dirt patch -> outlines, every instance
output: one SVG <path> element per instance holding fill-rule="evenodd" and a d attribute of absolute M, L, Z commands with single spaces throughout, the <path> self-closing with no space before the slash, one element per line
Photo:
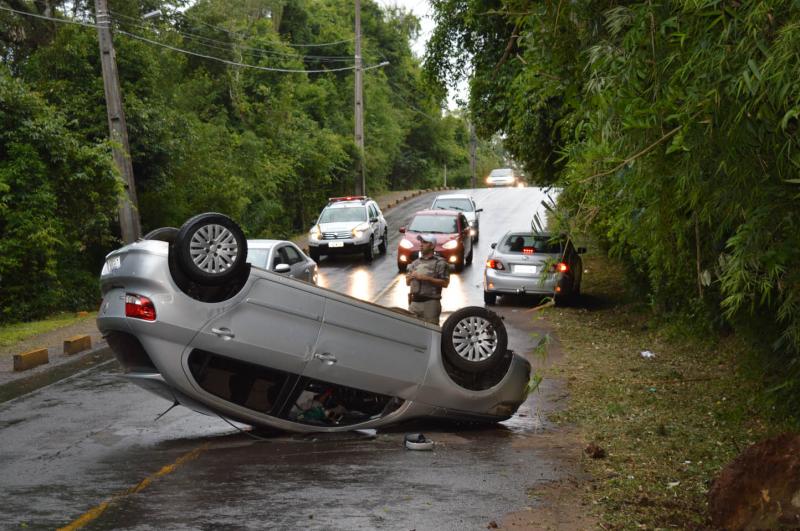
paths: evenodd
<path fill-rule="evenodd" d="M 725 467 L 715 481 L 709 494 L 709 506 L 713 527 L 732 530 L 755 529 L 800 528 L 800 434 L 784 434 L 751 446 Z"/>

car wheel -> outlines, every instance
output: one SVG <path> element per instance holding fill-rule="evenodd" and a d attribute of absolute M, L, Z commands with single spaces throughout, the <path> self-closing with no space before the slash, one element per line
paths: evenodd
<path fill-rule="evenodd" d="M 374 239 L 372 238 L 371 237 L 367 246 L 364 251 L 364 256 L 367 262 L 372 262 L 374 258 Z"/>
<path fill-rule="evenodd" d="M 496 304 L 497 294 L 493 293 L 485 292 L 485 290 L 483 296 L 485 304 L 490 305 L 494 305 Z"/>
<path fill-rule="evenodd" d="M 142 239 L 147 240 L 153 240 L 169 242 L 169 243 L 173 242 L 179 230 L 174 227 L 162 227 L 153 230 L 144 235 Z"/>
<path fill-rule="evenodd" d="M 309 257 L 316 262 L 319 263 L 321 257 L 320 252 L 318 249 L 313 248 L 309 248 Z"/>
<path fill-rule="evenodd" d="M 191 280 L 202 285 L 221 285 L 236 279 L 246 269 L 247 241 L 240 227 L 232 220 L 223 214 L 213 213 L 204 213 L 191 218 L 182 225 L 170 247 L 170 253 L 174 255 L 181 271 Z"/>
<path fill-rule="evenodd" d="M 473 261 L 474 249 L 471 248 L 469 255 L 465 258 L 466 265 L 471 265 Z"/>
<path fill-rule="evenodd" d="M 384 231 L 381 242 L 378 247 L 378 250 L 380 254 L 384 255 L 387 253 L 388 237 L 388 232 L 389 231 L 385 230 Z"/>
<path fill-rule="evenodd" d="M 398 263 L 398 269 L 400 273 L 405 273 L 407 269 L 407 264 L 403 263 Z"/>
<path fill-rule="evenodd" d="M 492 369 L 502 360 L 507 348 L 507 333 L 501 318 L 495 313 L 483 307 L 472 306 L 460 309 L 451 314 L 445 322 L 442 328 L 442 350 L 445 357 L 452 365 L 467 372 L 476 373 Z"/>
<path fill-rule="evenodd" d="M 476 243 L 479 241 L 479 231 L 476 231 L 475 238 L 474 236 L 473 242 Z"/>

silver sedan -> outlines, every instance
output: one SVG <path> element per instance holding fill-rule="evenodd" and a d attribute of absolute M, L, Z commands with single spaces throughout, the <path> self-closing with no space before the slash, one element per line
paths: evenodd
<path fill-rule="evenodd" d="M 130 380 L 153 393 L 194 410 L 255 425 L 302 432 L 373 428 L 420 417 L 495 423 L 510 417 L 525 399 L 529 386 L 530 362 L 507 349 L 507 334 L 500 316 L 483 307 L 464 307 L 452 313 L 441 328 L 404 312 L 378 306 L 247 263 L 247 241 L 238 225 L 222 214 L 206 213 L 191 218 L 179 229 L 163 229 L 109 254 L 101 275 L 102 304 L 96 322 Z"/>
<path fill-rule="evenodd" d="M 526 231 L 528 232 L 508 232 L 499 241 L 491 245 L 492 250 L 487 259 L 484 271 L 484 302 L 488 305 L 494 305 L 498 295 L 516 295 L 533 294 L 553 297 L 556 304 L 562 304 L 572 300 L 579 295 L 582 275 L 582 261 L 579 255 L 586 250 L 582 247 L 575 248 L 571 240 L 562 236 Z"/>
<path fill-rule="evenodd" d="M 248 247 L 247 262 L 254 266 L 308 282 L 317 285 L 318 275 L 317 263 L 305 254 L 298 246 L 291 242 L 282 240 L 256 239 L 248 241 Z"/>

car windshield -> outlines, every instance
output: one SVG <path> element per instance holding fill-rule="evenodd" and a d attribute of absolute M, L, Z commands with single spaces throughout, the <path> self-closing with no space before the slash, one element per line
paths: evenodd
<path fill-rule="evenodd" d="M 319 223 L 344 222 L 348 222 L 367 221 L 366 210 L 363 206 L 354 206 L 352 207 L 342 207 L 328 208 L 324 209 L 319 219 Z"/>
<path fill-rule="evenodd" d="M 537 253 L 562 254 L 562 242 L 547 235 L 537 234 L 511 234 L 502 242 L 501 251 L 505 253 L 531 254 Z"/>
<path fill-rule="evenodd" d="M 418 215 L 412 221 L 407 230 L 415 232 L 438 233 L 448 233 L 450 234 L 458 232 L 457 229 L 456 218 L 452 216 Z"/>
<path fill-rule="evenodd" d="M 510 177 L 513 175 L 513 171 L 511 169 L 505 168 L 503 169 L 496 169 L 491 171 L 490 173 L 490 177 Z"/>
<path fill-rule="evenodd" d="M 435 200 L 433 207 L 435 209 L 455 210 L 468 212 L 472 212 L 473 210 L 472 202 L 466 198 L 443 198 Z"/>
<path fill-rule="evenodd" d="M 247 262 L 257 267 L 263 268 L 267 269 L 267 262 L 270 250 L 262 248 L 263 249 L 248 249 Z"/>

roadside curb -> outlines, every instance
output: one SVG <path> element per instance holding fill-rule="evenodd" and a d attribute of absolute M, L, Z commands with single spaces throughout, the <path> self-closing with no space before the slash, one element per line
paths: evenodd
<path fill-rule="evenodd" d="M 105 341 L 100 341 L 92 348 L 75 354 L 59 355 L 51 357 L 50 362 L 24 371 L 0 372 L 0 404 L 36 390 L 61 380 L 81 371 L 113 358 L 113 353 Z"/>

